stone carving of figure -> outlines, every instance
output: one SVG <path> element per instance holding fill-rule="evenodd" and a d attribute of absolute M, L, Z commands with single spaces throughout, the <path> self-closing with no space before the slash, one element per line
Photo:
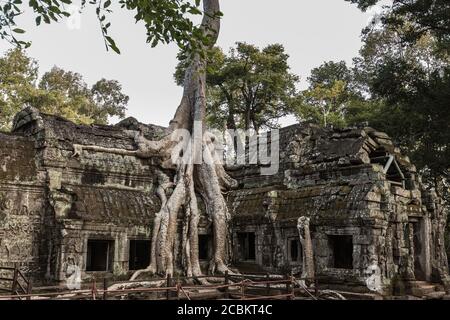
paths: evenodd
<path fill-rule="evenodd" d="M 312 243 L 310 231 L 310 218 L 303 216 L 298 219 L 297 227 L 303 252 L 302 267 L 302 278 L 310 279 L 312 280 L 315 276 L 314 263 Z M 307 283 L 311 281 L 306 281 Z"/>
<path fill-rule="evenodd" d="M 66 285 L 69 290 L 80 290 L 81 286 L 81 270 L 73 258 L 69 258 L 67 263 L 66 274 Z"/>
<path fill-rule="evenodd" d="M 381 293 L 382 287 L 381 274 L 381 270 L 379 266 L 374 262 L 367 268 L 365 273 L 366 279 L 365 281 L 366 283 L 367 288 L 371 291 L 377 292 Z"/>

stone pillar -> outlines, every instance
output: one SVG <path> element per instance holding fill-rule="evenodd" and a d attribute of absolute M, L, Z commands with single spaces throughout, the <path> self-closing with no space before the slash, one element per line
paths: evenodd
<path fill-rule="evenodd" d="M 422 267 L 423 273 L 424 271 L 426 281 L 430 281 L 431 279 L 432 268 L 431 265 L 431 223 L 429 217 L 424 217 L 421 222 L 420 225 L 421 241 L 423 245 L 423 250 L 420 263 Z"/>

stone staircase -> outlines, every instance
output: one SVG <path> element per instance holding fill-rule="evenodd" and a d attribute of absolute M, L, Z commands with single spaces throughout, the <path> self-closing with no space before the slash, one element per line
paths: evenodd
<path fill-rule="evenodd" d="M 410 281 L 408 284 L 408 292 L 410 295 L 424 299 L 442 299 L 446 294 L 443 287 L 439 284 L 435 284 L 424 281 Z"/>

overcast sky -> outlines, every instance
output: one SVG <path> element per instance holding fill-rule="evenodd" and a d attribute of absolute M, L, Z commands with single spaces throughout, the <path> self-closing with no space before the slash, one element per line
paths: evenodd
<path fill-rule="evenodd" d="M 73 21 L 35 27 L 33 18 L 26 14 L 21 19 L 21 27 L 27 30 L 27 39 L 33 42 L 28 54 L 39 61 L 41 74 L 55 65 L 82 74 L 87 83 L 92 84 L 101 78 L 116 79 L 122 84 L 124 93 L 130 96 L 127 116 L 132 116 L 145 123 L 152 123 L 166 126 L 173 115 L 181 97 L 181 88 L 176 86 L 172 76 L 176 63 L 177 48 L 173 45 L 151 48 L 145 41 L 145 31 L 142 25 L 135 25 L 131 12 L 116 11 L 112 17 L 111 33 L 123 53 L 119 55 L 112 52 L 106 52 L 95 15 L 91 9 L 81 17 L 79 27 Z M 300 76 L 304 82 L 311 69 L 328 60 L 344 60 L 350 63 L 353 57 L 357 55 L 361 44 L 360 36 L 362 28 L 367 24 L 372 13 L 362 13 L 354 6 L 342 0 L 223 0 L 221 5 L 224 15 L 218 45 L 226 50 L 238 40 L 262 46 L 278 42 L 284 45 L 289 56 L 292 71 Z M 4 53 L 9 47 L 4 41 L 0 41 L 0 53 Z M 293 119 L 284 119 L 282 123 L 286 125 L 291 123 Z"/>

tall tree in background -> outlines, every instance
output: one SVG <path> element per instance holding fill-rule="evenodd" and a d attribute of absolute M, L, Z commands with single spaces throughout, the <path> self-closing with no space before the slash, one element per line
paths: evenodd
<path fill-rule="evenodd" d="M 434 189 L 450 203 L 450 25 L 450 0 L 393 0 L 393 6 L 385 8 L 384 13 L 378 17 L 364 30 L 365 44 L 361 51 L 361 57 L 355 60 L 357 78 L 366 87 L 371 103 L 363 106 L 356 118 L 366 117 L 374 127 L 383 129 L 395 139 L 408 153 L 421 171 L 424 182 Z M 379 0 L 346 0 L 358 5 L 363 10 L 379 2 Z M 447 232 L 446 248 L 450 248 L 450 232 Z M 446 230 L 450 230 L 450 221 Z"/>
<path fill-rule="evenodd" d="M 26 106 L 30 105 L 45 113 L 58 115 L 78 123 L 89 124 L 94 123 L 107 125 L 109 117 L 116 116 L 123 119 L 129 98 L 122 91 L 121 85 L 117 81 L 102 79 L 89 88 L 80 74 L 68 71 L 55 67 L 38 79 L 38 67 L 37 62 L 30 58 L 22 50 L 16 49 L 7 52 L 4 57 L 0 58 L 0 130 L 10 130 L 14 115 Z"/>
<path fill-rule="evenodd" d="M 402 35 L 402 40 L 407 43 L 415 43 L 425 35 L 430 34 L 435 38 L 440 49 L 444 51 L 450 52 L 450 2 L 447 0 L 392 0 L 392 5 L 386 7 L 385 13 L 380 17 L 380 21 L 384 26 L 404 28 Z M 359 8 L 364 11 L 382 1 L 380 0 L 346 0 L 346 1 L 357 4 Z"/>
<path fill-rule="evenodd" d="M 406 151 L 432 184 L 437 186 L 441 180 L 449 178 L 450 140 L 450 88 L 449 84 L 450 72 L 450 54 L 448 45 L 450 37 L 450 2 L 437 0 L 412 0 L 400 1 L 394 0 L 391 6 L 386 6 L 382 14 L 376 16 L 367 28 L 363 30 L 363 46 L 360 51 L 360 56 L 355 58 L 353 67 L 349 68 L 342 62 L 329 62 L 313 70 L 309 82 L 309 89 L 303 92 L 305 100 L 297 112 L 298 118 L 315 121 L 320 124 L 330 123 L 334 125 L 352 125 L 365 122 L 376 128 L 387 132 Z M 348 0 L 365 10 L 381 1 L 375 0 Z"/>
<path fill-rule="evenodd" d="M 361 111 L 368 116 L 372 126 L 382 129 L 392 136 L 411 156 L 418 167 L 428 170 L 433 177 L 448 176 L 450 152 L 450 89 L 449 83 L 450 73 L 450 56 L 445 45 L 450 33 L 439 27 L 448 16 L 441 16 L 445 8 L 450 9 L 448 2 L 432 1 L 402 1 L 404 6 L 394 0 L 394 6 L 380 17 L 376 18 L 369 28 L 364 31 L 364 44 L 360 52 L 360 57 L 355 59 L 355 80 L 363 87 L 369 102 L 366 106 L 372 110 L 362 108 Z M 423 20 L 415 21 L 424 17 L 410 17 L 411 13 L 406 11 L 416 9 L 418 5 L 428 6 L 431 2 L 435 2 L 429 19 L 437 20 L 429 25 L 425 33 Z M 450 15 L 448 9 L 445 14 Z"/>
<path fill-rule="evenodd" d="M 92 123 L 103 124 L 108 124 L 108 117 L 113 117 L 124 118 L 125 112 L 129 97 L 122 93 L 122 86 L 115 80 L 110 80 L 102 79 L 96 82 L 92 87 L 88 87 L 80 74 L 63 70 L 54 66 L 51 71 L 45 73 L 39 83 L 39 89 L 43 90 L 48 93 L 53 94 L 54 98 L 61 100 L 61 103 L 54 104 L 42 102 L 33 104 L 45 112 L 55 114 L 59 114 L 75 122 L 88 124 Z"/>
<path fill-rule="evenodd" d="M 316 84 L 303 92 L 304 98 L 304 103 L 299 106 L 297 115 L 300 120 L 312 121 L 320 124 L 324 126 L 327 126 L 331 124 L 340 127 L 345 126 L 345 116 L 347 97 L 346 86 L 348 85 L 343 81 L 338 80 L 338 81 L 333 82 L 331 86 L 326 86 L 322 84 Z"/>
<path fill-rule="evenodd" d="M 300 121 L 311 121 L 325 126 L 330 125 L 341 127 L 347 125 L 347 115 L 349 111 L 355 103 L 360 103 L 362 99 L 353 80 L 353 74 L 351 69 L 349 69 L 344 61 L 337 62 L 329 61 L 312 70 L 311 74 L 308 78 L 309 88 L 302 92 L 303 100 L 297 107 L 295 114 Z"/>
<path fill-rule="evenodd" d="M 288 61 L 289 57 L 282 45 L 277 44 L 269 45 L 261 50 L 254 45 L 238 42 L 235 48 L 231 48 L 228 55 L 224 54 L 220 48 L 214 48 L 208 55 L 207 80 L 208 104 L 207 113 L 208 125 L 218 129 L 242 129 L 247 130 L 252 129 L 258 132 L 263 129 L 276 127 L 279 119 L 293 111 L 299 100 L 296 88 L 299 78 L 290 72 Z M 184 73 L 186 69 L 186 61 L 182 59 L 178 65 L 174 76 L 177 84 L 182 85 Z"/>
<path fill-rule="evenodd" d="M 29 97 L 35 94 L 35 85 L 38 75 L 38 68 L 36 62 L 25 55 L 19 50 L 10 50 L 4 57 L 0 58 L 0 130 L 5 131 L 10 129 L 13 117 L 25 104 L 28 96 Z"/>
<path fill-rule="evenodd" d="M 350 81 L 350 73 L 344 61 L 336 63 L 331 60 L 312 70 L 310 77 L 308 77 L 309 88 L 303 92 L 304 99 L 304 103 L 300 105 L 297 111 L 297 115 L 300 120 L 312 121 L 326 126 L 329 124 L 340 126 L 344 126 L 345 105 L 348 99 L 348 85 Z"/>

